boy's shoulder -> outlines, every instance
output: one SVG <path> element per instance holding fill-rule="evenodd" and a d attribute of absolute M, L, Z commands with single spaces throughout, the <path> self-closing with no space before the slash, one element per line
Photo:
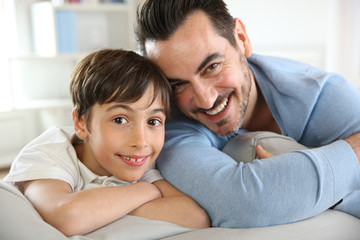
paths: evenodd
<path fill-rule="evenodd" d="M 71 145 L 71 140 L 74 133 L 74 128 L 72 127 L 53 127 L 48 129 L 40 135 L 28 143 L 23 149 L 23 151 L 25 151 L 31 149 L 40 149 L 38 148 L 45 149 L 49 149 L 49 151 L 53 151 L 56 152 L 56 149 L 63 148 L 60 146 L 64 146 Z"/>

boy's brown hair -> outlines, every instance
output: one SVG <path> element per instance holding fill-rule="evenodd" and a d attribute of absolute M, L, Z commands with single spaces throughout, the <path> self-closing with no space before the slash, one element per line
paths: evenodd
<path fill-rule="evenodd" d="M 170 104 L 171 88 L 166 78 L 159 68 L 148 59 L 141 56 L 134 52 L 120 49 L 104 49 L 90 54 L 80 61 L 73 70 L 70 81 L 70 92 L 73 104 L 77 112 L 78 119 L 84 114 L 86 123 L 88 126 L 92 106 L 96 104 L 103 104 L 113 102 L 137 102 L 151 85 L 154 89 L 153 102 L 159 94 L 165 110 L 166 115 L 169 116 Z"/>

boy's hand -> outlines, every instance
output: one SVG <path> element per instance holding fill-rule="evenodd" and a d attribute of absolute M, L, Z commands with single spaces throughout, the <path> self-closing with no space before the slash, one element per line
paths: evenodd
<path fill-rule="evenodd" d="M 263 159 L 273 157 L 274 155 L 265 150 L 261 145 L 257 145 L 256 147 L 256 151 L 257 155 L 259 158 L 259 159 Z"/>
<path fill-rule="evenodd" d="M 137 184 L 143 186 L 144 198 L 146 195 L 149 200 L 147 201 L 149 201 L 161 198 L 163 197 L 160 190 L 154 185 L 150 183 L 146 182 L 139 182 L 135 184 Z"/>
<path fill-rule="evenodd" d="M 146 182 L 140 182 L 129 185 L 110 187 L 101 187 L 88 189 L 74 192 L 68 183 L 62 180 L 50 179 L 40 179 L 17 184 L 19 188 L 30 201 L 45 221 L 63 233 L 68 236 L 79 235 L 83 235 L 95 230 L 116 220 L 149 202 L 156 201 L 163 198 L 161 192 L 157 187 L 150 183 Z"/>
<path fill-rule="evenodd" d="M 131 215 L 148 218 L 156 220 L 167 221 L 184 227 L 193 228 L 206 228 L 210 226 L 210 220 L 206 212 L 192 199 L 188 196 L 178 190 L 165 180 L 159 180 L 153 183 L 153 185 L 156 188 L 161 192 L 162 198 L 147 202 L 133 211 L 128 214 Z"/>

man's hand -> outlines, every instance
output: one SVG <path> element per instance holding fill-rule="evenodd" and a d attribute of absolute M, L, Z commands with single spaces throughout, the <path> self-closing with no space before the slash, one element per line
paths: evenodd
<path fill-rule="evenodd" d="M 351 146 L 355 153 L 358 159 L 360 165 L 360 132 L 355 134 L 354 134 L 351 136 L 345 139 L 344 140 Z"/>
<path fill-rule="evenodd" d="M 261 145 L 257 145 L 256 147 L 256 151 L 257 155 L 259 158 L 259 159 L 263 159 L 273 157 L 274 155 L 265 150 Z"/>

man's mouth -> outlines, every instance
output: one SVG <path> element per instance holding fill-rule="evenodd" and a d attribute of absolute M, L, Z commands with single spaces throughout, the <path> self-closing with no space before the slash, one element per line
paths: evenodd
<path fill-rule="evenodd" d="M 204 112 L 208 115 L 213 116 L 219 113 L 224 110 L 228 103 L 228 98 L 224 98 L 221 103 L 217 105 L 214 109 L 206 111 Z"/>

